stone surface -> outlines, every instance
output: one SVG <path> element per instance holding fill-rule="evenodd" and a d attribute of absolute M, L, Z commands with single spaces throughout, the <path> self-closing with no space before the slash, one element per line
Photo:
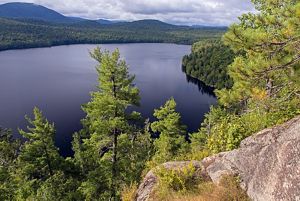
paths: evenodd
<path fill-rule="evenodd" d="M 300 116 L 282 125 L 270 129 L 266 129 L 242 141 L 240 148 L 229 152 L 220 153 L 216 155 L 206 158 L 200 162 L 192 161 L 196 168 L 200 168 L 204 177 L 208 176 L 214 183 L 218 183 L 224 174 L 238 175 L 241 181 L 241 187 L 245 189 L 250 198 L 255 201 L 300 201 Z M 151 170 L 145 178 L 138 190 L 137 197 L 137 201 L 146 201 L 148 198 L 157 182 L 157 178 Z M 187 165 L 191 162 L 170 162 L 162 165 L 170 169 L 179 168 Z"/>
<path fill-rule="evenodd" d="M 147 201 L 152 193 L 154 188 L 157 183 L 157 178 L 155 174 L 154 175 L 153 170 L 152 170 L 148 172 L 143 181 L 140 185 L 137 191 L 136 200 L 139 201 Z"/>
<path fill-rule="evenodd" d="M 279 200 L 294 201 L 300 201 L 300 117 L 298 117 L 280 126 L 275 127 L 271 129 L 266 129 L 242 141 L 239 149 L 213 156 L 213 159 L 208 158 L 201 161 L 213 160 L 206 170 L 213 182 L 218 183 L 222 174 L 227 173 L 238 175 L 241 180 L 241 187 L 245 189 L 250 198 L 256 201 L 275 201 Z"/>

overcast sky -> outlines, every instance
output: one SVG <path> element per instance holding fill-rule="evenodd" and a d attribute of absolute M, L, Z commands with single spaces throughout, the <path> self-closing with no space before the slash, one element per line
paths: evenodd
<path fill-rule="evenodd" d="M 228 25 L 237 20 L 237 17 L 241 15 L 242 13 L 254 11 L 253 7 L 250 0 L 18 0 L 24 2 L 29 2 L 39 4 L 55 10 L 65 15 L 70 16 L 82 17 L 90 19 L 97 19 L 101 18 L 115 20 L 128 20 L 151 19 L 155 19 L 170 23 L 192 25 L 196 24 L 200 25 Z M 0 4 L 10 2 L 15 2 L 12 0 L 0 0 Z"/>

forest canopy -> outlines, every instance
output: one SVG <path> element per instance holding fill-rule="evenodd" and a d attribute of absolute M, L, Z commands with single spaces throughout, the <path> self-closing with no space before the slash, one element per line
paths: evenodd
<path fill-rule="evenodd" d="M 221 41 L 217 40 L 204 40 L 206 41 L 201 41 L 193 44 L 191 54 L 184 56 L 183 60 L 182 69 L 186 74 L 193 77 L 198 79 L 203 82 L 207 85 L 212 86 L 218 89 L 226 88 L 230 88 L 233 83 L 232 79 L 228 76 L 228 66 L 232 63 L 235 56 L 234 52 L 230 48 L 229 46 L 224 45 Z"/>
<path fill-rule="evenodd" d="M 12 19 L 0 18 L 0 50 L 29 48 L 38 47 L 46 47 L 58 45 L 81 44 L 92 44 L 115 43 L 168 43 L 191 44 L 199 40 L 218 38 L 220 38 L 227 28 L 221 27 L 211 27 L 195 28 L 170 25 L 160 22 L 148 20 L 140 21 L 129 23 L 120 23 L 108 25 L 101 25 L 96 22 L 83 22 L 75 24 L 64 24 L 49 22 L 24 19 Z"/>

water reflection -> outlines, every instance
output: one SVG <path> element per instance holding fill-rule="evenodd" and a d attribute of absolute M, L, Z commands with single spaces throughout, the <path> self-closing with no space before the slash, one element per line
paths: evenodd
<path fill-rule="evenodd" d="M 186 79 L 188 83 L 191 83 L 197 85 L 199 90 L 202 94 L 206 94 L 210 96 L 215 98 L 216 96 L 214 92 L 215 88 L 205 85 L 205 83 L 201 81 L 186 74 Z"/>

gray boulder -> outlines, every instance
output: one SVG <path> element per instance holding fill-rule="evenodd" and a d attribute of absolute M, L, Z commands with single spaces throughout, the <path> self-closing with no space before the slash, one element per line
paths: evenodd
<path fill-rule="evenodd" d="M 218 183 L 223 175 L 227 174 L 239 176 L 241 182 L 241 186 L 247 193 L 252 200 L 257 201 L 300 201 L 300 117 L 297 117 L 282 125 L 270 129 L 266 129 L 245 139 L 241 143 L 240 148 L 229 152 L 220 153 L 216 155 L 206 158 L 200 162 L 192 161 L 195 167 L 201 169 L 201 175 L 209 180 L 211 179 L 214 183 Z M 137 192 L 137 201 L 147 201 L 149 196 L 157 183 L 157 178 L 151 170 L 146 176 L 140 186 Z M 183 167 L 191 163 L 190 162 L 171 162 L 163 164 L 166 168 L 172 169 Z"/>

